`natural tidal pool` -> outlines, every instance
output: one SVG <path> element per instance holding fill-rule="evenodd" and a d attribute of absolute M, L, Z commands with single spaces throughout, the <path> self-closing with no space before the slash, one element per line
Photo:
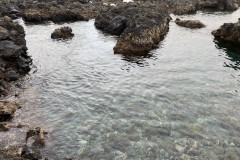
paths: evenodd
<path fill-rule="evenodd" d="M 159 44 L 159 48 L 152 51 L 146 56 L 132 57 L 114 54 L 113 49 L 118 37 L 111 36 L 95 29 L 93 20 L 86 22 L 78 22 L 59 25 L 51 23 L 42 25 L 28 25 L 19 20 L 25 27 L 28 53 L 32 56 L 34 67 L 26 79 L 27 83 L 24 91 L 20 96 L 23 107 L 13 121 L 39 126 L 49 131 L 42 154 L 50 159 L 74 158 L 79 159 L 104 159 L 108 160 L 135 159 L 236 159 L 240 156 L 240 54 L 237 50 L 228 50 L 215 43 L 211 31 L 218 28 L 225 22 L 237 22 L 240 14 L 240 10 L 231 13 L 225 12 L 199 12 L 195 15 L 177 16 L 181 19 L 197 19 L 206 24 L 207 28 L 192 30 L 178 26 L 171 20 L 170 29 L 164 40 Z M 64 41 L 52 40 L 50 36 L 53 30 L 61 26 L 70 26 L 75 36 L 72 40 Z M 173 21 L 177 17 L 172 14 Z"/>

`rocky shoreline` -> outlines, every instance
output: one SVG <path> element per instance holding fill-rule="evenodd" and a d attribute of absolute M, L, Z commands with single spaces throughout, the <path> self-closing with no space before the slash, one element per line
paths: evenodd
<path fill-rule="evenodd" d="M 124 3 L 120 1 L 106 1 L 96 0 L 92 1 L 86 0 L 59 0 L 55 1 L 41 0 L 36 1 L 30 0 L 4 0 L 0 2 L 0 73 L 1 77 L 0 82 L 0 94 L 4 98 L 7 94 L 13 82 L 18 80 L 30 71 L 32 63 L 32 59 L 27 53 L 27 49 L 24 30 L 22 26 L 12 20 L 21 17 L 27 22 L 36 23 L 42 23 L 46 21 L 52 21 L 56 23 L 60 23 L 70 21 L 86 21 L 95 17 L 95 24 L 96 28 L 109 34 L 119 36 L 116 46 L 113 49 L 115 54 L 138 55 L 145 55 L 153 49 L 158 47 L 158 45 L 167 33 L 169 28 L 169 22 L 171 19 L 170 12 L 178 15 L 195 13 L 199 10 L 208 8 L 220 10 L 236 10 L 240 4 L 240 0 L 181 0 L 177 1 L 171 0 L 164 0 L 160 1 L 156 0 L 137 1 L 132 3 Z M 26 130 L 26 139 L 25 144 L 12 150 L 0 149 L 0 159 L 41 159 L 40 149 L 44 146 L 44 136 L 48 133 L 39 128 Z M 239 46 L 240 42 L 239 35 L 239 22 L 235 23 L 226 23 L 217 30 L 212 32 L 217 40 L 228 43 L 232 43 Z M 12 102 L 4 101 L 0 103 L 0 132 L 5 132 L 11 129 L 7 124 L 13 117 L 15 110 L 19 108 L 19 104 Z M 198 21 L 194 21 L 197 27 L 189 27 L 192 28 L 200 28 L 206 26 Z M 180 23 L 183 27 L 189 21 L 184 21 Z M 22 126 L 13 126 L 14 129 Z M 116 6 L 110 4 L 116 2 Z M 74 35 L 70 34 L 70 37 Z"/>
<path fill-rule="evenodd" d="M 6 94 L 8 89 L 9 89 L 9 82 L 14 81 L 18 80 L 21 76 L 23 76 L 30 71 L 30 67 L 32 62 L 32 59 L 28 56 L 25 38 L 25 33 L 23 27 L 17 23 L 13 22 L 11 18 L 10 18 L 6 16 L 1 18 L 0 19 L 0 40 L 1 68 L 0 72 L 1 76 L 1 87 L 0 94 Z"/>

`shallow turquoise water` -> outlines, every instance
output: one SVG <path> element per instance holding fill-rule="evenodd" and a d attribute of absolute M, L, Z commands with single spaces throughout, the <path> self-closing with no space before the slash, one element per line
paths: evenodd
<path fill-rule="evenodd" d="M 87 22 L 78 22 L 60 25 L 50 23 L 43 25 L 25 25 L 27 44 L 35 66 L 28 78 L 29 83 L 21 98 L 25 106 L 16 120 L 45 128 L 49 133 L 46 146 L 42 153 L 51 159 L 69 158 L 86 159 L 187 159 L 229 159 L 240 156 L 240 99 L 239 95 L 240 89 L 240 56 L 234 51 L 227 50 L 216 45 L 210 32 L 226 22 L 236 22 L 240 14 L 240 10 L 233 13 L 222 13 L 218 12 L 210 13 L 199 12 L 195 15 L 178 16 L 183 19 L 199 19 L 208 26 L 199 30 L 193 30 L 180 27 L 171 20 L 169 32 L 158 48 L 145 57 L 131 57 L 113 54 L 113 48 L 116 43 L 117 38 L 103 33 L 94 28 L 94 20 Z M 68 41 L 57 41 L 50 38 L 52 31 L 61 26 L 71 26 L 76 37 Z M 177 18 L 172 14 L 173 19 Z"/>

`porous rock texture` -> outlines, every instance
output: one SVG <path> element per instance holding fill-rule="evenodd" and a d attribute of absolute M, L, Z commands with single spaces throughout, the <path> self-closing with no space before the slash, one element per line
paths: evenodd
<path fill-rule="evenodd" d="M 60 27 L 62 28 L 55 29 L 55 31 L 51 34 L 51 38 L 54 39 L 68 39 L 73 37 L 75 35 L 72 33 L 72 29 L 69 27 Z"/>
<path fill-rule="evenodd" d="M 212 33 L 216 40 L 220 41 L 221 42 L 234 45 L 238 47 L 239 49 L 240 47 L 240 17 L 237 23 L 225 23 L 221 26 L 220 27 L 219 29 L 213 31 Z"/>
<path fill-rule="evenodd" d="M 103 10 L 99 13 L 95 19 L 95 24 L 96 28 L 113 35 L 118 35 L 120 36 L 114 49 L 115 53 L 138 55 L 147 53 L 151 50 L 157 47 L 159 43 L 167 32 L 168 31 L 169 23 L 168 25 L 170 19 L 169 14 L 172 13 L 179 15 L 184 14 L 195 13 L 200 9 L 211 8 L 223 10 L 234 10 L 238 8 L 239 0 L 175 0 L 142 0 L 135 2 L 126 4 L 120 3 L 115 7 L 108 8 Z M 190 28 L 201 28 L 206 26 L 201 22 L 196 20 L 194 21 L 190 20 L 184 21 L 177 20 L 176 22 L 178 25 Z"/>
<path fill-rule="evenodd" d="M 22 76 L 29 72 L 32 61 L 32 59 L 28 56 L 25 38 L 25 33 L 23 27 L 17 23 L 13 22 L 11 18 L 10 18 L 6 16 L 4 17 L 0 17 L 0 94 L 4 94 L 9 87 L 9 82 L 17 80 Z"/>
<path fill-rule="evenodd" d="M 144 54 L 157 47 L 157 46 L 169 29 L 169 25 L 170 17 L 164 5 L 144 4 L 134 3 L 129 4 L 123 4 L 105 11 L 103 11 L 96 17 L 95 21 L 95 25 L 97 28 L 114 35 L 120 35 L 120 36 L 114 49 L 114 53 L 127 54 Z"/>
<path fill-rule="evenodd" d="M 198 20 L 180 20 L 178 17 L 175 21 L 176 24 L 183 27 L 194 29 L 198 28 L 202 28 L 206 26 L 200 21 Z"/>

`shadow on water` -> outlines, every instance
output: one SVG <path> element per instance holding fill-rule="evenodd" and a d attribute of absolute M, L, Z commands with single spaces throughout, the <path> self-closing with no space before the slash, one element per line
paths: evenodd
<path fill-rule="evenodd" d="M 150 53 L 148 54 L 139 56 L 133 55 L 122 55 L 122 60 L 132 63 L 135 63 L 137 66 L 142 67 L 148 66 L 150 64 L 146 61 L 149 59 L 153 59 L 157 58 L 153 55 L 155 54 Z"/>
<path fill-rule="evenodd" d="M 231 62 L 233 63 L 225 62 L 224 63 L 224 67 L 226 67 L 231 68 L 235 70 L 240 70 L 240 50 L 237 46 L 223 43 L 221 43 L 215 40 L 214 42 L 216 43 L 216 48 L 221 50 L 225 52 L 223 53 L 227 53 L 226 54 L 225 58 Z"/>

